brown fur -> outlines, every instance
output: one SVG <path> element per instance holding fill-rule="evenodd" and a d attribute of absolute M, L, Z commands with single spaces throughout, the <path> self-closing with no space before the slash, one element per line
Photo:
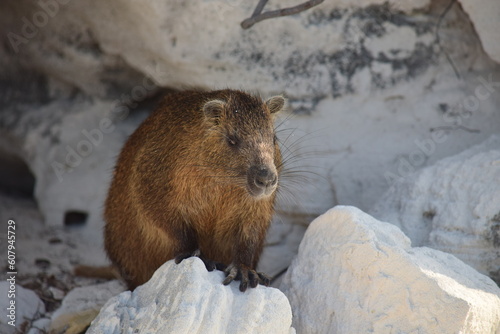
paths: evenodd
<path fill-rule="evenodd" d="M 238 276 L 232 275 L 230 280 L 248 276 L 253 277 L 263 246 L 264 239 L 272 217 L 276 191 L 271 186 L 265 190 L 273 193 L 261 194 L 253 188 L 254 176 L 250 170 L 252 166 L 264 166 L 278 174 L 281 170 L 281 155 L 275 139 L 272 114 L 282 109 L 284 101 L 282 97 L 274 97 L 265 102 L 240 91 L 222 90 L 210 92 L 188 91 L 167 95 L 157 110 L 150 115 L 131 136 L 122 150 L 117 163 L 105 207 L 105 247 L 112 262 L 117 266 L 131 289 L 146 282 L 163 263 L 183 253 L 191 253 L 199 249 L 202 257 L 238 269 Z"/>

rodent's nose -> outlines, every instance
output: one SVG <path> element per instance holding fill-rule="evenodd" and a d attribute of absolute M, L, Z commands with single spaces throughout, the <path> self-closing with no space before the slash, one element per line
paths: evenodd
<path fill-rule="evenodd" d="M 276 169 L 272 166 L 260 165 L 256 165 L 251 167 L 248 171 L 247 178 L 247 190 L 249 191 L 250 195 L 256 198 L 264 198 L 270 196 L 274 192 L 277 187 L 278 181 L 278 175 Z"/>
<path fill-rule="evenodd" d="M 255 171 L 254 178 L 255 185 L 260 188 L 264 188 L 274 187 L 277 183 L 278 178 L 276 173 L 268 169 L 270 168 L 264 167 L 257 167 Z"/>

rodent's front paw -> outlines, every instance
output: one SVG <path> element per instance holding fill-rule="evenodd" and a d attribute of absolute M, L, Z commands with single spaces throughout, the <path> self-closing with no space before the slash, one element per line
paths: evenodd
<path fill-rule="evenodd" d="M 243 292 L 247 290 L 249 283 L 251 288 L 255 288 L 259 283 L 262 285 L 269 286 L 270 282 L 270 278 L 266 275 L 244 266 L 232 264 L 224 270 L 226 277 L 222 284 L 227 285 L 234 280 L 240 281 L 239 289 Z"/>
<path fill-rule="evenodd" d="M 207 270 L 208 271 L 212 271 L 215 269 L 222 271 L 224 271 L 225 270 L 227 266 L 222 263 L 211 260 L 206 258 L 202 256 L 199 256 L 199 257 L 204 263 Z"/>
<path fill-rule="evenodd" d="M 175 257 L 175 263 L 177 264 L 181 262 L 185 259 L 191 257 L 197 257 L 201 259 L 205 265 L 207 271 L 212 271 L 215 269 L 223 271 L 226 269 L 226 265 L 206 258 L 201 254 L 200 250 L 195 250 L 194 252 L 190 253 L 184 253 L 180 254 Z"/>

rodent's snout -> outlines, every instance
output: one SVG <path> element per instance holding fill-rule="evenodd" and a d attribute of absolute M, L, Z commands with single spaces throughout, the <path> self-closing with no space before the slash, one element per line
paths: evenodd
<path fill-rule="evenodd" d="M 274 186 L 277 182 L 277 177 L 276 173 L 271 172 L 268 168 L 264 167 L 260 169 L 258 169 L 255 173 L 255 183 L 258 187 L 265 188 L 272 186 Z"/>
<path fill-rule="evenodd" d="M 272 169 L 266 166 L 254 166 L 250 167 L 248 174 L 248 186 L 250 194 L 255 197 L 266 197 L 272 194 L 276 188 L 278 181 L 278 175 L 275 169 Z"/>

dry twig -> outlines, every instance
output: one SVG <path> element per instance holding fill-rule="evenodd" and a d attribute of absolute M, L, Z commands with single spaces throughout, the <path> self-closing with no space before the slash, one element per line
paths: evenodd
<path fill-rule="evenodd" d="M 435 35 L 438 46 L 443 53 L 450 64 L 455 74 L 460 81 L 461 77 L 461 76 L 452 59 L 441 43 L 440 36 L 439 34 L 442 22 L 444 18 L 448 13 L 452 7 L 457 1 L 458 0 L 451 0 L 445 9 L 441 14 L 437 22 Z"/>
<path fill-rule="evenodd" d="M 255 10 L 251 17 L 246 19 L 242 21 L 241 26 L 243 29 L 247 29 L 251 27 L 255 24 L 263 20 L 279 17 L 293 15 L 306 10 L 322 3 L 325 0 L 310 0 L 303 3 L 299 5 L 292 7 L 269 11 L 262 13 L 262 11 L 266 4 L 268 0 L 260 0 Z"/>

